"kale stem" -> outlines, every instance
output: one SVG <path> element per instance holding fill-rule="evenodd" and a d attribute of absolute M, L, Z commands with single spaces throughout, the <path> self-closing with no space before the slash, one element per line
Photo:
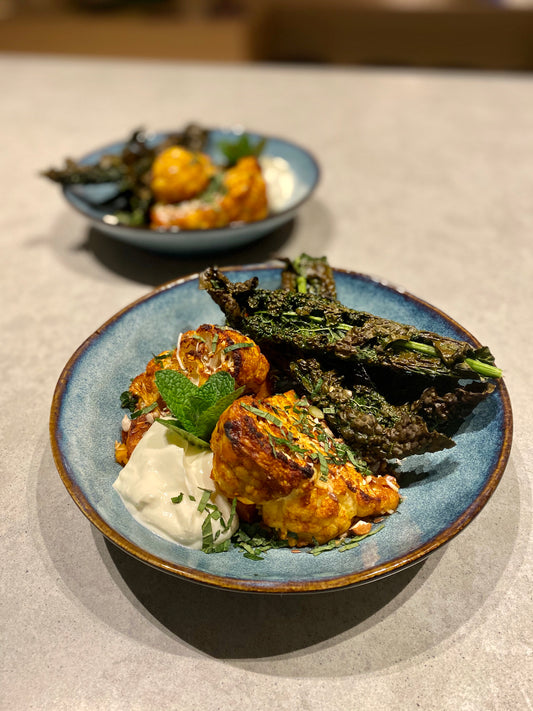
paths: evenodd
<path fill-rule="evenodd" d="M 464 362 L 475 372 L 485 377 L 499 378 L 502 377 L 502 370 L 494 366 L 475 359 L 465 358 Z M 440 357 L 438 352 L 434 347 L 429 344 L 406 340 L 401 343 L 401 348 L 433 357 Z M 337 323 L 334 328 L 348 332 L 354 327 L 344 323 Z M 318 322 L 325 321 L 325 318 L 313 315 L 309 315 L 307 320 Z M 286 311 L 282 315 L 286 317 L 295 317 L 299 315 L 295 312 Z"/>
<path fill-rule="evenodd" d="M 401 343 L 401 347 L 408 350 L 419 352 L 426 355 L 433 356 L 437 356 L 439 355 L 436 349 L 432 346 L 428 344 L 411 341 L 404 341 Z"/>
<path fill-rule="evenodd" d="M 502 370 L 496 367 L 478 360 L 469 358 L 465 358 L 465 363 L 475 372 L 485 377 L 500 378 L 502 375 Z M 428 344 L 420 343 L 413 341 L 406 341 L 401 344 L 404 349 L 422 353 L 431 356 L 438 357 L 438 352 L 434 347 Z"/>
<path fill-rule="evenodd" d="M 297 291 L 301 293 L 306 293 L 307 291 L 307 281 L 305 276 L 298 275 L 296 280 L 297 284 Z"/>
<path fill-rule="evenodd" d="M 489 377 L 498 378 L 502 377 L 502 370 L 494 366 L 482 362 L 474 359 L 466 358 L 465 363 L 473 370 L 479 374 L 483 376 Z"/>

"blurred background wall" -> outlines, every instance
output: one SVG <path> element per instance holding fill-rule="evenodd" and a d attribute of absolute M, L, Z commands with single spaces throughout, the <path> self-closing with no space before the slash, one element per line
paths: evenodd
<path fill-rule="evenodd" d="M 307 62 L 388 66 L 422 66 L 530 71 L 533 67 L 533 0 L 0 0 L 0 51 L 51 53 L 215 61 Z"/>

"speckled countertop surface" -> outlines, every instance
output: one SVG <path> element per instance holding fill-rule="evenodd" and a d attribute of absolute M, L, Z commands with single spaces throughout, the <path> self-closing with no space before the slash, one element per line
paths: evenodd
<path fill-rule="evenodd" d="M 2 158 L 0 232 L 3 412 L 0 442 L 3 559 L 1 569 L 1 708 L 38 710 L 267 709 L 381 708 L 467 711 L 525 709 L 532 707 L 531 478 L 531 347 L 533 191 L 533 78 L 527 75 L 200 65 L 32 57 L 12 54 L 0 56 Z M 373 584 L 305 596 L 254 595 L 209 589 L 150 569 L 108 544 L 73 504 L 55 469 L 48 438 L 49 409 L 57 377 L 76 347 L 111 315 L 158 284 L 204 267 L 206 259 L 163 258 L 126 247 L 93 230 L 64 203 L 59 190 L 38 176 L 38 171 L 124 135 L 139 125 L 162 130 L 194 120 L 217 125 L 242 124 L 256 131 L 284 136 L 312 148 L 323 167 L 321 186 L 293 226 L 240 251 L 216 257 L 220 265 L 263 261 L 275 255 L 326 254 L 332 264 L 389 280 L 439 307 L 491 347 L 505 373 L 515 418 L 514 443 L 507 469 L 492 499 L 464 532 L 421 564 Z"/>

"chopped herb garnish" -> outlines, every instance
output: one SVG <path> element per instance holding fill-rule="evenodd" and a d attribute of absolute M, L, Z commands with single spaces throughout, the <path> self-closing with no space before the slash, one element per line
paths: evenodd
<path fill-rule="evenodd" d="M 271 443 L 276 443 L 280 445 L 286 446 L 289 450 L 295 453 L 301 454 L 305 454 L 309 451 L 305 449 L 292 442 L 289 438 L 278 437 L 269 433 L 269 439 Z"/>
<path fill-rule="evenodd" d="M 130 417 L 131 419 L 135 419 L 156 409 L 158 405 L 157 401 L 139 410 L 133 411 Z"/>
<path fill-rule="evenodd" d="M 208 203 L 214 202 L 218 196 L 222 196 L 227 193 L 227 188 L 224 182 L 224 173 L 220 172 L 215 174 L 210 180 L 205 190 L 198 198 L 201 202 Z"/>
<path fill-rule="evenodd" d="M 213 546 L 214 541 L 213 537 L 213 533 L 211 520 L 211 516 L 208 514 L 205 518 L 202 524 L 202 550 L 209 549 Z"/>
<path fill-rule="evenodd" d="M 239 528 L 231 539 L 234 546 L 244 551 L 243 556 L 249 559 L 257 561 L 263 560 L 263 555 L 269 550 L 275 548 L 285 548 L 290 547 L 287 540 L 281 540 L 275 537 L 273 533 L 259 524 L 251 524 L 241 521 Z"/>
<path fill-rule="evenodd" d="M 355 547 L 362 540 L 376 534 L 384 528 L 384 524 L 373 529 L 369 533 L 361 535 L 356 536 L 348 537 L 342 540 L 341 545 L 338 549 L 342 552 L 349 549 Z"/>
<path fill-rule="evenodd" d="M 229 551 L 230 541 L 228 540 L 217 544 L 216 542 L 222 533 L 226 533 L 232 526 L 236 513 L 236 509 L 237 499 L 233 500 L 229 518 L 227 523 L 225 522 L 221 512 L 218 507 L 209 500 L 212 493 L 212 491 L 204 489 L 202 497 L 198 507 L 199 512 L 206 512 L 206 516 L 202 525 L 202 551 L 206 553 L 217 553 Z M 220 527 L 213 533 L 213 521 L 220 522 Z"/>
<path fill-rule="evenodd" d="M 199 503 L 197 509 L 200 513 L 204 511 L 210 499 L 210 497 L 213 492 L 207 489 L 202 489 L 203 493 Z"/>
<path fill-rule="evenodd" d="M 348 536 L 344 538 L 331 540 L 325 544 L 316 546 L 309 549 L 310 553 L 315 556 L 327 551 L 337 549 L 340 553 L 354 548 L 358 546 L 360 541 L 371 536 L 376 534 L 384 528 L 383 525 L 373 529 L 369 533 L 356 536 Z"/>
<path fill-rule="evenodd" d="M 233 350 L 249 348 L 254 346 L 254 343 L 250 342 L 242 342 L 238 343 L 230 344 L 223 349 L 223 353 L 225 353 L 233 351 Z"/>
<path fill-rule="evenodd" d="M 282 421 L 276 416 L 269 412 L 253 406 L 243 402 L 242 407 L 246 410 L 257 416 L 262 418 L 274 424 L 283 429 L 284 425 Z"/>
<path fill-rule="evenodd" d="M 233 524 L 234 519 L 235 521 L 237 503 L 237 499 L 235 498 L 232 500 L 232 504 L 229 518 L 223 530 L 226 532 L 230 529 Z"/>
<path fill-rule="evenodd" d="M 160 363 L 169 358 L 173 355 L 171 351 L 167 351 L 158 355 L 153 354 L 153 358 L 156 363 Z"/>

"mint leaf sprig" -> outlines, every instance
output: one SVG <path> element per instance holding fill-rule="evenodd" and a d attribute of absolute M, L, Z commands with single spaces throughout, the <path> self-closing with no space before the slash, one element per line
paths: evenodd
<path fill-rule="evenodd" d="M 217 146 L 223 154 L 226 160 L 226 168 L 233 166 L 242 158 L 248 156 L 252 156 L 259 157 L 263 150 L 266 144 L 266 139 L 261 138 L 257 143 L 253 144 L 248 134 L 244 133 L 235 140 L 221 140 Z"/>
<path fill-rule="evenodd" d="M 202 386 L 197 386 L 192 382 L 181 372 L 169 369 L 164 369 L 156 372 L 155 379 L 157 388 L 170 411 L 174 419 L 157 418 L 158 422 L 175 431 L 195 445 L 204 448 L 209 448 L 209 440 L 219 418 L 226 408 L 244 392 L 244 386 L 235 389 L 235 379 L 225 371 L 219 371 L 210 376 Z"/>

